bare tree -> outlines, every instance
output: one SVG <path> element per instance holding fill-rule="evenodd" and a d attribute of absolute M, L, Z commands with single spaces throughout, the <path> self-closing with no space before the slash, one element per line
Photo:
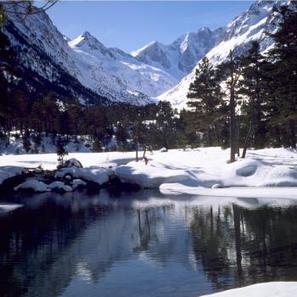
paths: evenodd
<path fill-rule="evenodd" d="M 59 0 L 46 0 L 42 1 L 45 2 L 39 7 L 34 6 L 33 4 L 33 0 L 12 0 L 8 1 L 2 1 L 0 4 L 0 26 L 4 25 L 7 19 L 7 15 L 9 14 L 14 15 L 12 14 L 24 16 L 24 18 L 28 16 L 28 15 L 37 14 L 43 11 L 46 11 L 56 4 Z"/>

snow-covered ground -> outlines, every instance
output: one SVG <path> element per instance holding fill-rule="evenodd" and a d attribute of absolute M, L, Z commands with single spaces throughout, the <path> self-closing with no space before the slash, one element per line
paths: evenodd
<path fill-rule="evenodd" d="M 123 163 L 131 161 L 135 156 L 135 152 L 109 152 L 105 153 L 69 153 L 66 158 L 67 159 L 73 158 L 77 159 L 82 163 L 83 167 L 98 166 L 104 167 L 111 166 L 119 165 Z M 12 155 L 4 155 L 0 156 L 0 167 L 5 166 L 18 166 L 26 168 L 32 168 L 41 165 L 43 169 L 52 170 L 56 169 L 58 163 L 58 159 L 57 154 L 51 153 L 49 154 L 34 154 Z"/>
<path fill-rule="evenodd" d="M 223 150 L 217 147 L 199 148 L 192 150 L 171 150 L 167 152 L 156 151 L 148 155 L 149 160 L 147 165 L 142 161 L 134 162 L 135 152 L 85 153 L 72 153 L 66 158 L 76 158 L 82 163 L 83 167 L 91 167 L 93 171 L 99 167 L 111 168 L 122 181 L 137 184 L 144 188 L 159 188 L 163 194 L 184 194 L 208 196 L 257 197 L 268 197 L 297 198 L 297 151 L 282 148 L 249 151 L 245 160 L 240 159 L 232 164 L 228 164 L 229 150 Z M 53 170 L 58 165 L 56 154 L 39 154 L 37 155 L 14 155 L 0 156 L 0 166 L 16 166 L 20 168 L 36 167 L 40 165 L 45 169 Z"/>
<path fill-rule="evenodd" d="M 244 197 L 258 194 L 262 192 L 261 196 L 279 195 L 285 191 L 289 197 L 297 196 L 297 162 L 297 152 L 292 150 L 280 148 L 278 149 L 266 149 L 254 151 L 249 151 L 246 159 L 238 161 L 232 164 L 228 164 L 229 150 L 223 150 L 219 148 L 202 148 L 190 151 L 174 150 L 164 153 L 158 152 L 153 155 L 147 165 L 142 162 L 131 162 L 126 165 L 119 166 L 116 170 L 116 174 L 124 180 L 134 181 L 144 187 L 153 187 L 160 186 L 161 191 L 166 194 L 177 194 L 186 193 L 194 195 L 214 195 L 216 196 L 237 195 Z M 268 187 L 279 187 L 283 187 L 282 190 L 272 188 L 271 193 L 268 193 Z M 251 189 L 251 191 L 247 191 L 246 187 L 257 187 L 257 189 Z"/>
<path fill-rule="evenodd" d="M 297 282 L 271 282 L 269 283 L 265 283 L 257 284 L 241 288 L 228 290 L 223 292 L 202 296 L 205 297 L 256 297 L 260 296 L 263 297 L 291 297 L 296 296 L 297 286 Z"/>

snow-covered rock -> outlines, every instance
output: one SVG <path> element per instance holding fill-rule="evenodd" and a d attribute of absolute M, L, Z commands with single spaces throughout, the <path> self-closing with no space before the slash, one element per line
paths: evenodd
<path fill-rule="evenodd" d="M 109 169 L 104 168 L 100 167 L 95 167 L 81 168 L 72 167 L 68 168 L 63 168 L 56 172 L 55 177 L 55 178 L 59 178 L 63 179 L 66 176 L 71 176 L 72 179 L 81 179 L 85 181 L 93 182 L 101 186 L 109 181 L 109 178 L 112 173 Z"/>
<path fill-rule="evenodd" d="M 162 153 L 167 152 L 168 152 L 168 149 L 164 147 L 160 149 L 159 152 L 164 152 Z"/>
<path fill-rule="evenodd" d="M 66 192 L 72 192 L 74 190 L 71 186 L 67 185 L 64 183 L 60 181 L 55 181 L 51 183 L 48 186 L 48 187 L 50 190 Z"/>
<path fill-rule="evenodd" d="M 254 297 L 258 296 L 265 297 L 291 297 L 296 295 L 297 287 L 297 282 L 271 282 L 267 283 L 254 284 L 250 286 L 234 289 L 229 290 L 218 293 L 206 295 L 200 297 Z"/>
<path fill-rule="evenodd" d="M 15 191 L 24 190 L 29 190 L 35 192 L 46 192 L 50 191 L 50 189 L 47 184 L 44 183 L 44 182 L 32 179 L 30 180 L 28 180 L 23 183 L 22 183 L 14 188 Z"/>
<path fill-rule="evenodd" d="M 84 187 L 88 184 L 86 182 L 80 179 L 73 179 L 75 180 L 71 180 L 73 181 L 71 182 L 73 190 L 75 190 L 80 187 Z"/>

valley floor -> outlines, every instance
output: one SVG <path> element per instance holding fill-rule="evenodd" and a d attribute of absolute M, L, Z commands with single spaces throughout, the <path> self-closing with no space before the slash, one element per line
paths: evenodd
<path fill-rule="evenodd" d="M 137 184 L 143 188 L 160 188 L 161 193 L 173 195 L 185 194 L 208 196 L 255 197 L 297 198 L 297 151 L 281 148 L 254 150 L 249 151 L 246 159 L 240 159 L 232 164 L 228 164 L 229 151 L 216 147 L 200 148 L 190 150 L 171 150 L 167 152 L 156 151 L 147 154 L 148 160 L 147 165 L 143 160 L 134 162 L 135 152 L 80 153 L 70 153 L 67 158 L 77 158 L 86 170 L 90 169 L 89 175 L 93 174 L 94 168 L 100 168 L 116 175 L 123 181 Z M 7 178 L 18 174 L 22 168 L 33 168 L 41 165 L 43 169 L 54 170 L 58 163 L 56 154 L 31 154 L 27 155 L 0 155 L 0 183 Z M 97 178 L 93 175 L 92 182 Z M 6 172 L 10 173 L 8 177 Z"/>
<path fill-rule="evenodd" d="M 76 169 L 75 173 L 80 178 L 87 180 L 102 182 L 102 175 L 109 176 L 111 172 L 116 175 L 123 181 L 137 184 L 144 188 L 159 188 L 162 193 L 179 199 L 178 194 L 181 198 L 186 194 L 203 197 L 212 203 L 216 203 L 215 196 L 220 196 L 241 198 L 250 197 L 267 199 L 268 203 L 279 201 L 283 203 L 297 199 L 297 151 L 282 148 L 274 149 L 250 150 L 246 159 L 240 159 L 232 164 L 228 164 L 229 151 L 216 147 L 211 148 L 199 148 L 191 150 L 169 150 L 168 152 L 156 151 L 147 154 L 148 160 L 147 165 L 143 160 L 135 162 L 135 152 L 82 153 L 70 153 L 66 159 L 75 158 L 82 163 L 84 169 Z M 7 178 L 20 174 L 24 168 L 33 168 L 41 165 L 43 169 L 55 170 L 58 163 L 56 154 L 38 154 L 34 155 L 0 155 L 0 184 Z M 273 282 L 254 285 L 247 287 L 225 291 L 207 296 L 220 297 L 250 297 L 254 296 L 271 297 L 292 297 L 297 288 L 297 282 Z M 10 211 L 21 206 L 7 204 L 1 208 Z"/>

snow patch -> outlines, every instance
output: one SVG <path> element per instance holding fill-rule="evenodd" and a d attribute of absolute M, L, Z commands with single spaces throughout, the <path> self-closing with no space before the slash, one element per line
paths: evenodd
<path fill-rule="evenodd" d="M 205 295 L 200 297 L 253 297 L 257 296 L 266 297 L 291 297 L 296 295 L 297 287 L 297 282 L 271 282 L 265 283 L 257 284 L 241 288 L 233 289 L 222 292 L 209 295 Z"/>

